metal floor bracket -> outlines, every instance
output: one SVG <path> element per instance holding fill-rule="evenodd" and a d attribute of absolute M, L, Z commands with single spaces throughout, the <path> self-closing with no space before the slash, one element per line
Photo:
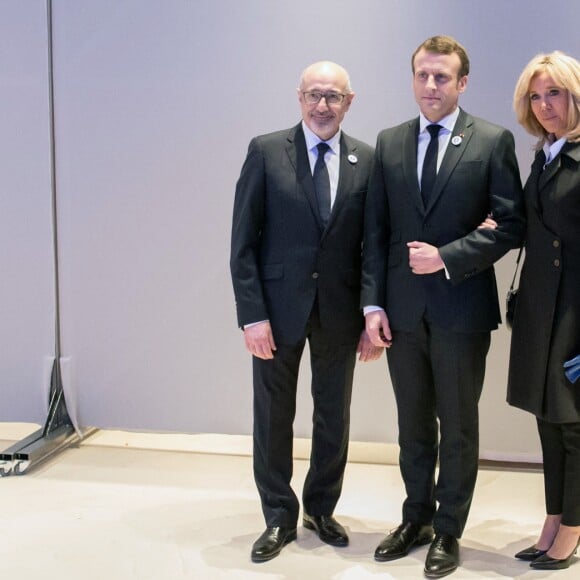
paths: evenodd
<path fill-rule="evenodd" d="M 0 453 L 0 477 L 11 475 L 23 475 L 38 465 L 68 448 L 77 445 L 98 430 L 94 428 L 87 428 L 80 433 L 75 430 L 68 413 L 63 393 L 58 362 L 56 360 L 52 370 L 51 383 L 51 397 L 47 419 L 43 428 L 36 431 Z"/>

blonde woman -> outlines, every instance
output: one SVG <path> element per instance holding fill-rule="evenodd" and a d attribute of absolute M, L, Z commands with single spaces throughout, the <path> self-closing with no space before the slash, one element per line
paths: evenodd
<path fill-rule="evenodd" d="M 574 58 L 559 51 L 536 56 L 526 66 L 517 83 L 514 96 L 514 107 L 519 122 L 528 132 L 539 138 L 536 155 L 525 188 L 527 223 L 525 242 L 525 260 L 522 270 L 512 336 L 507 400 L 510 404 L 536 415 L 543 456 L 546 508 L 547 514 L 539 537 L 534 545 L 517 553 L 516 558 L 529 561 L 532 568 L 547 570 L 569 568 L 580 540 L 580 384 L 574 384 L 565 376 L 563 364 L 580 353 L 580 63 Z"/>

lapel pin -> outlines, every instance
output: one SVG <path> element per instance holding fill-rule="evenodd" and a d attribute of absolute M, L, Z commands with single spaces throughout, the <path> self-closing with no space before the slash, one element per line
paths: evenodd
<path fill-rule="evenodd" d="M 347 158 L 350 163 L 352 164 L 356 164 L 358 161 L 358 159 L 356 155 L 352 154 L 349 154 Z"/>
<path fill-rule="evenodd" d="M 451 143 L 455 146 L 459 146 L 462 142 L 464 136 L 461 132 L 461 134 L 455 136 L 451 139 Z"/>

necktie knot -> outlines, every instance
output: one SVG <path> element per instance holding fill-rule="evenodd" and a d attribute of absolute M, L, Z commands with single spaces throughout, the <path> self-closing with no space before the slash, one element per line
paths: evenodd
<path fill-rule="evenodd" d="M 441 125 L 435 124 L 431 124 L 426 127 L 429 133 L 430 133 L 431 139 L 439 137 L 438 136 L 439 132 L 442 127 Z"/>
<path fill-rule="evenodd" d="M 319 142 L 317 146 L 319 158 L 324 156 L 329 149 L 330 147 L 327 143 L 323 142 Z"/>

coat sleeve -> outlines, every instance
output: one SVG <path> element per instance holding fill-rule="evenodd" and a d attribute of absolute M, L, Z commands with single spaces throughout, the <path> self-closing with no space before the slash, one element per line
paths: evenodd
<path fill-rule="evenodd" d="M 264 206 L 266 190 L 266 182 L 263 152 L 258 139 L 254 138 L 249 145 L 248 152 L 236 186 L 233 213 L 231 239 L 230 268 L 236 304 L 238 323 L 240 327 L 250 323 L 265 320 L 269 318 L 264 298 L 260 275 L 259 263 L 261 239 L 264 220 Z"/>
<path fill-rule="evenodd" d="M 500 129 L 490 144 L 491 151 L 486 183 L 482 186 L 487 188 L 489 200 L 489 210 L 497 224 L 497 229 L 475 229 L 464 236 L 438 249 L 450 276 L 451 283 L 456 284 L 490 267 L 508 251 L 521 245 L 525 226 L 521 181 L 517 162 L 513 135 L 505 129 Z"/>
<path fill-rule="evenodd" d="M 365 214 L 361 290 L 361 308 L 366 306 L 373 305 L 385 308 L 386 294 L 386 282 L 389 239 L 389 211 L 385 180 L 383 174 L 381 136 L 379 135 L 371 170 L 365 206 Z"/>

